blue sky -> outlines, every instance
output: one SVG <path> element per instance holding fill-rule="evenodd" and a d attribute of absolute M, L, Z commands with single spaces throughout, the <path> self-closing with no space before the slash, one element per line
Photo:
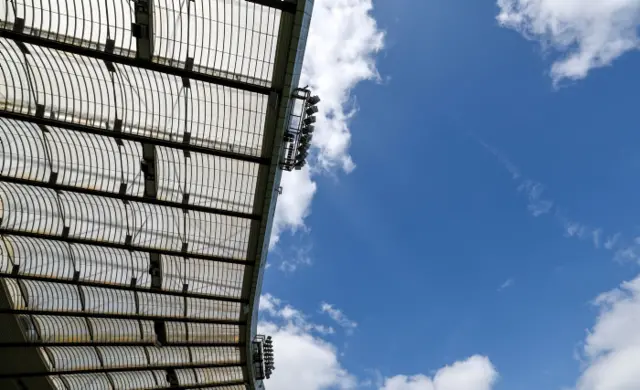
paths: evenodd
<path fill-rule="evenodd" d="M 634 283 L 618 286 L 638 276 L 640 204 L 637 200 L 640 166 L 637 103 L 640 99 L 640 55 L 636 52 L 640 2 L 633 0 L 579 6 L 580 1 L 492 0 L 374 1 L 372 10 L 367 0 L 316 0 L 322 23 L 331 17 L 346 24 L 344 33 L 354 33 L 364 20 L 368 31 L 358 57 L 367 72 L 356 72 L 341 91 L 325 87 L 317 69 L 307 70 L 312 85 L 329 95 L 325 125 L 348 139 L 335 149 L 331 133 L 321 133 L 313 168 L 299 178 L 282 181 L 288 198 L 277 207 L 295 211 L 292 199 L 306 199 L 299 212 L 277 226 L 279 241 L 272 247 L 263 291 L 270 310 L 263 310 L 263 329 L 301 336 L 282 347 L 297 350 L 296 342 L 311 341 L 328 352 L 335 381 L 315 382 L 288 362 L 288 351 L 279 366 L 276 336 L 276 386 L 295 389 L 372 388 L 389 390 L 532 389 L 625 390 L 640 387 L 640 378 L 624 365 L 638 356 L 640 331 L 632 329 L 640 317 L 640 291 Z M 306 61 L 332 56 L 311 42 Z M 449 373 L 461 387 L 446 384 Z M 317 37 L 325 32 L 314 19 Z"/>

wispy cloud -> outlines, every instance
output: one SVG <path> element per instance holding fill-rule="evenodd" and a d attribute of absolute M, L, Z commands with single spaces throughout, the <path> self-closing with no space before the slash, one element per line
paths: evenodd
<path fill-rule="evenodd" d="M 514 164 L 500 151 L 496 148 L 490 145 L 473 133 L 468 134 L 476 141 L 486 150 L 492 154 L 500 163 L 512 176 L 512 180 L 517 180 L 521 177 L 520 169 Z"/>
<path fill-rule="evenodd" d="M 581 239 L 585 239 L 590 233 L 593 237 L 594 232 L 602 230 L 600 229 L 592 229 L 580 223 L 575 221 L 566 220 L 564 221 L 565 233 L 567 237 L 575 237 Z M 594 242 L 594 245 L 597 249 L 597 246 Z M 560 215 L 558 218 L 563 219 Z"/>
<path fill-rule="evenodd" d="M 269 294 L 265 294 L 260 296 L 260 304 L 259 309 L 260 313 L 272 319 L 279 319 L 289 326 L 298 328 L 307 332 L 311 332 L 312 331 L 322 335 L 327 335 L 335 333 L 335 330 L 331 327 L 314 323 L 308 321 L 306 316 L 300 311 L 290 305 L 284 303 L 279 299 Z"/>
<path fill-rule="evenodd" d="M 605 242 L 604 247 L 609 250 L 613 250 L 617 245 L 619 241 L 621 235 L 620 233 L 616 233 L 615 235 L 609 236 Z"/>
<path fill-rule="evenodd" d="M 333 320 L 346 330 L 347 333 L 351 333 L 357 328 L 358 324 L 354 321 L 350 320 L 341 310 L 336 308 L 334 305 L 324 302 L 321 305 L 321 311 L 329 316 Z"/>
<path fill-rule="evenodd" d="M 543 197 L 545 188 L 542 183 L 526 177 L 518 166 L 509 159 L 504 153 L 480 138 L 474 134 L 469 135 L 493 156 L 497 161 L 511 176 L 516 185 L 517 192 L 527 195 L 527 208 L 534 217 L 538 217 L 547 214 L 551 216 L 556 224 L 560 225 L 566 237 L 590 241 L 594 248 L 598 249 L 602 247 L 614 253 L 614 260 L 622 262 L 635 261 L 640 262 L 640 239 L 625 240 L 620 232 L 605 236 L 604 230 L 600 227 L 593 227 L 569 217 L 562 210 L 552 199 Z"/>
<path fill-rule="evenodd" d="M 526 195 L 528 200 L 527 208 L 535 218 L 551 212 L 554 206 L 554 201 L 544 198 L 543 195 L 545 189 L 544 184 L 523 176 L 519 167 L 510 160 L 504 153 L 480 138 L 475 134 L 468 134 L 496 159 L 505 170 L 511 174 L 512 179 L 516 184 L 517 191 Z"/>
<path fill-rule="evenodd" d="M 278 257 L 283 259 L 278 268 L 285 273 L 293 273 L 300 267 L 310 266 L 312 264 L 311 253 L 312 246 L 308 244 L 299 246 L 295 245 L 279 253 L 278 252 Z"/>
<path fill-rule="evenodd" d="M 512 278 L 510 278 L 501 284 L 497 290 L 499 292 L 501 292 L 506 289 L 512 286 L 515 282 L 516 281 Z"/>
<path fill-rule="evenodd" d="M 592 231 L 592 236 L 593 244 L 596 249 L 599 249 L 601 246 L 602 233 L 602 229 L 598 228 Z"/>
<path fill-rule="evenodd" d="M 495 147 L 489 144 L 473 133 L 467 133 L 471 137 L 495 158 L 500 164 L 504 168 L 509 172 L 513 180 L 517 183 L 517 191 L 526 195 L 529 201 L 528 208 L 532 215 L 536 217 L 550 212 L 553 207 L 554 203 L 550 200 L 543 198 L 544 186 L 540 183 L 523 176 L 520 169 L 502 152 Z"/>
<path fill-rule="evenodd" d="M 549 213 L 553 207 L 554 202 L 543 198 L 542 195 L 544 191 L 544 186 L 540 183 L 532 180 L 526 179 L 518 186 L 517 190 L 526 194 L 529 202 L 527 207 L 534 217 Z"/>

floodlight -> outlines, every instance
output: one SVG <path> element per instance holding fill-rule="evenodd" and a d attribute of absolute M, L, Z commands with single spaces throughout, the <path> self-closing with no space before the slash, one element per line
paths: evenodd
<path fill-rule="evenodd" d="M 314 105 L 307 108 L 305 112 L 306 112 L 307 115 L 312 115 L 318 113 L 318 107 Z"/>

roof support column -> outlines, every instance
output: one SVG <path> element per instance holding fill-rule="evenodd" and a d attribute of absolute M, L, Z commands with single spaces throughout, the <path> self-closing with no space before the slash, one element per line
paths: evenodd
<path fill-rule="evenodd" d="M 136 58 L 150 61 L 153 55 L 153 35 L 153 0 L 135 0 L 135 21 L 132 25 L 132 31 L 133 35 L 136 39 L 137 49 Z"/>
<path fill-rule="evenodd" d="M 153 54 L 153 39 L 154 35 L 153 22 L 153 0 L 135 0 L 135 21 L 132 26 L 132 30 L 134 37 L 136 37 L 137 50 L 136 55 L 137 59 L 151 62 Z M 156 178 L 157 164 L 156 148 L 154 144 L 142 143 L 143 150 L 141 166 L 144 177 L 144 197 L 150 199 L 157 199 L 157 189 L 158 187 Z M 160 254 L 156 253 L 149 253 L 149 273 L 151 276 L 150 290 L 162 290 L 162 267 Z M 154 328 L 157 342 L 161 345 L 167 344 L 166 326 L 164 321 L 159 319 L 154 321 Z M 178 386 L 178 382 L 175 370 L 171 368 L 166 370 L 166 380 L 172 388 Z"/>

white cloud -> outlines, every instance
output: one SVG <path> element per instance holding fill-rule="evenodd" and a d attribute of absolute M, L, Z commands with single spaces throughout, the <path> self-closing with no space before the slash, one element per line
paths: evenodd
<path fill-rule="evenodd" d="M 295 231 L 304 227 L 305 218 L 309 215 L 316 185 L 312 175 L 324 172 L 330 172 L 340 169 L 345 172 L 350 172 L 356 167 L 348 151 L 351 140 L 349 121 L 356 111 L 354 98 L 350 93 L 358 83 L 367 80 L 378 80 L 378 75 L 375 65 L 375 56 L 383 47 L 384 36 L 371 15 L 372 5 L 371 0 L 316 0 L 307 44 L 300 85 L 309 85 L 313 93 L 321 97 L 313 143 L 314 157 L 311 162 L 312 169 L 284 173 L 282 179 L 283 194 L 279 198 L 270 242 L 271 248 L 275 245 L 283 231 Z"/>
<path fill-rule="evenodd" d="M 355 387 L 357 382 L 355 377 L 346 370 L 339 361 L 339 352 L 336 347 L 321 337 L 334 332 L 332 328 L 310 323 L 306 319 L 303 313 L 269 294 L 265 294 L 260 297 L 260 308 L 261 314 L 266 314 L 259 323 L 258 328 L 259 333 L 272 336 L 274 341 L 275 371 L 266 384 L 267 388 L 282 390 L 312 390 L 335 389 L 350 389 Z"/>
<path fill-rule="evenodd" d="M 334 307 L 335 306 L 328 303 L 324 302 L 321 305 L 321 312 L 328 314 L 331 319 L 332 319 L 342 327 L 348 332 L 352 332 L 358 326 L 357 322 L 350 320 L 341 310 Z"/>
<path fill-rule="evenodd" d="M 335 346 L 318 337 L 311 334 L 303 328 L 290 324 L 279 325 L 272 322 L 261 322 L 258 326 L 259 333 L 273 336 L 275 363 L 275 369 L 272 376 L 266 383 L 266 388 L 282 390 L 311 390 L 334 389 L 349 389 L 354 388 L 357 382 L 354 376 L 344 369 L 339 361 L 338 353 Z"/>
<path fill-rule="evenodd" d="M 432 378 L 424 375 L 408 376 L 400 375 L 385 379 L 384 385 L 380 390 L 491 390 L 498 378 L 498 374 L 495 368 L 487 357 L 476 355 L 463 361 L 459 361 L 449 366 L 439 369 Z"/>
<path fill-rule="evenodd" d="M 382 49 L 384 35 L 379 29 L 370 13 L 373 7 L 371 0 L 317 0 L 315 4 L 300 85 L 307 85 L 322 98 L 317 129 L 314 135 L 314 144 L 321 150 L 319 162 L 327 168 L 339 163 L 346 172 L 352 170 L 354 165 L 348 152 L 351 137 L 347 122 L 354 111 L 354 105 L 350 95 L 351 91 L 359 82 L 378 78 L 374 55 Z"/>
<path fill-rule="evenodd" d="M 277 315 L 277 311 L 281 304 L 281 300 L 272 296 L 271 294 L 264 294 L 260 296 L 259 305 L 259 310 L 264 311 L 273 316 Z"/>
<path fill-rule="evenodd" d="M 281 181 L 282 193 L 278 197 L 274 218 L 270 242 L 270 249 L 277 244 L 283 231 L 287 229 L 294 232 L 304 227 L 304 219 L 309 215 L 311 202 L 317 189 L 316 183 L 312 181 L 310 169 L 306 167 L 301 170 L 283 173 Z"/>
<path fill-rule="evenodd" d="M 555 83 L 564 79 L 583 79 L 592 69 L 609 65 L 617 58 L 628 51 L 637 49 L 639 45 L 637 29 L 640 25 L 640 0 L 496 0 L 500 10 L 497 20 L 502 26 L 516 30 L 528 39 L 538 41 L 546 48 L 552 48 L 562 55 L 552 64 L 551 75 Z"/>
<path fill-rule="evenodd" d="M 380 390 L 490 390 L 499 376 L 488 358 L 481 356 L 473 356 L 467 359 L 439 369 L 433 378 L 420 375 L 409 377 L 400 375 L 383 380 L 376 370 L 372 370 L 377 378 L 360 380 L 346 369 L 340 360 L 342 355 L 336 346 L 324 339 L 324 334 L 315 332 L 315 328 L 308 323 L 304 314 L 270 294 L 263 294 L 260 299 L 260 311 L 263 316 L 258 325 L 258 333 L 273 336 L 275 368 L 272 376 L 266 383 L 267 389 L 290 390 L 344 390 L 358 388 L 371 387 L 375 382 Z M 340 312 L 332 306 L 323 304 L 329 314 Z"/>
<path fill-rule="evenodd" d="M 595 325 L 588 334 L 584 346 L 583 353 L 586 365 L 576 385 L 576 390 L 635 390 L 640 388 L 640 371 L 637 366 L 640 361 L 640 308 L 640 274 L 636 279 L 624 283 L 618 288 L 601 295 L 594 301 L 600 311 Z"/>
<path fill-rule="evenodd" d="M 269 317 L 269 321 L 279 321 L 285 324 L 289 327 L 299 329 L 305 332 L 315 332 L 322 335 L 326 335 L 335 333 L 335 330 L 331 327 L 319 324 L 309 322 L 304 314 L 290 305 L 286 304 L 286 305 L 279 299 L 274 297 L 270 294 L 265 294 L 260 296 L 260 304 L 259 309 L 261 313 Z"/>

